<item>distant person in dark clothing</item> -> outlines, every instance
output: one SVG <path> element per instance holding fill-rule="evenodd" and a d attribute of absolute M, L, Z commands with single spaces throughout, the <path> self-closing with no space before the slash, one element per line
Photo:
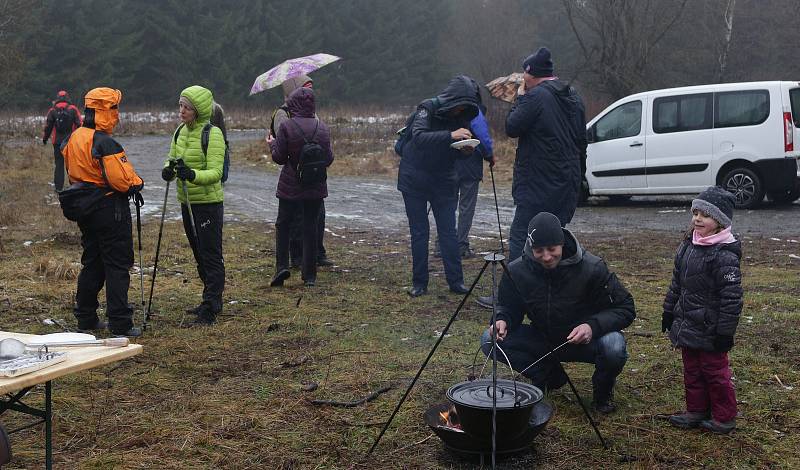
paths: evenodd
<path fill-rule="evenodd" d="M 563 227 L 571 221 L 577 206 L 582 176 L 582 162 L 585 161 L 587 142 L 584 104 L 574 89 L 554 76 L 554 68 L 550 52 L 546 47 L 541 47 L 523 62 L 523 81 L 518 90 L 518 96 L 506 119 L 506 132 L 509 137 L 519 138 L 514 165 L 512 192 L 515 211 L 510 231 L 509 250 L 509 261 L 513 261 L 521 255 L 527 234 L 526 229 L 529 220 L 541 211 L 549 212 L 557 216 Z M 492 302 L 491 296 L 478 297 L 477 302 L 490 309 Z"/>
<path fill-rule="evenodd" d="M 289 118 L 282 122 L 277 130 L 277 135 L 268 134 L 267 141 L 274 162 L 283 166 L 279 177 L 276 196 L 279 200 L 278 213 L 276 223 L 276 272 L 270 284 L 272 287 L 281 286 L 290 276 L 290 259 L 289 246 L 293 219 L 298 211 L 303 213 L 302 236 L 303 240 L 301 274 L 307 288 L 316 284 L 317 264 L 318 218 L 323 199 L 328 196 L 326 180 L 310 185 L 302 185 L 298 178 L 298 167 L 300 154 L 306 140 L 313 141 L 320 145 L 327 154 L 327 166 L 334 160 L 328 127 L 316 117 L 314 92 L 311 88 L 300 87 L 289 95 L 286 104 Z"/>
<path fill-rule="evenodd" d="M 69 97 L 66 91 L 62 90 L 58 93 L 53 105 L 48 111 L 46 118 L 46 124 L 42 141 L 45 146 L 49 139 L 53 145 L 54 155 L 54 183 L 55 191 L 59 192 L 63 189 L 65 168 L 64 167 L 64 159 L 61 149 L 61 144 L 69 136 L 71 132 L 81 126 L 82 122 L 80 111 L 70 102 Z"/>
<path fill-rule="evenodd" d="M 460 158 L 469 158 L 475 148 L 469 147 L 458 150 L 451 148 L 452 143 L 474 137 L 469 124 L 478 114 L 477 86 L 471 78 L 462 75 L 452 79 L 447 86 L 437 97 L 426 100 L 419 104 L 414 118 L 409 127 L 410 140 L 402 146 L 397 188 L 402 192 L 410 229 L 413 266 L 412 287 L 407 293 L 413 297 L 426 294 L 429 277 L 428 270 L 428 245 L 429 241 L 428 202 L 434 215 L 439 238 L 446 279 L 452 292 L 463 294 L 468 291 L 464 285 L 461 261 L 458 251 L 455 226 L 458 180 L 454 162 Z"/>
<path fill-rule="evenodd" d="M 469 233 L 471 229 L 476 207 L 479 187 L 483 177 L 483 160 L 489 161 L 490 166 L 494 166 L 493 142 L 490 135 L 489 127 L 484 114 L 486 107 L 479 103 L 479 114 L 471 121 L 470 126 L 475 138 L 481 142 L 470 157 L 456 160 L 455 164 L 458 180 L 458 201 L 457 238 L 460 256 L 464 258 L 471 258 L 475 256 L 469 242 Z M 437 239 L 436 257 L 441 256 L 439 243 Z M 480 95 L 477 96 L 480 103 Z"/>
<path fill-rule="evenodd" d="M 513 174 L 512 195 L 515 206 L 515 213 L 510 232 L 509 255 L 511 261 L 520 256 L 525 242 L 527 222 L 539 212 L 546 211 L 555 214 L 564 227 L 570 222 L 576 209 L 581 181 L 581 160 L 585 157 L 587 143 L 584 105 L 580 97 L 572 87 L 555 77 L 550 51 L 543 46 L 523 62 L 524 83 L 520 86 L 517 99 L 506 118 L 506 132 L 509 137 L 519 138 Z"/>
<path fill-rule="evenodd" d="M 290 115 L 286 101 L 291 93 L 299 87 L 313 88 L 313 80 L 308 76 L 303 74 L 298 76 L 288 79 L 282 83 L 282 87 L 284 96 L 284 103 L 273 112 L 269 132 L 271 135 L 276 136 L 277 131 L 282 123 L 289 119 Z M 298 212 L 293 219 L 291 232 L 290 245 L 290 249 L 291 267 L 299 267 L 302 259 L 302 222 L 303 218 L 302 213 Z M 323 243 L 325 228 L 325 222 L 326 214 L 324 200 L 323 201 L 320 210 L 317 229 L 318 244 L 317 245 L 317 266 L 332 266 L 333 262 L 327 258 L 326 250 Z"/>

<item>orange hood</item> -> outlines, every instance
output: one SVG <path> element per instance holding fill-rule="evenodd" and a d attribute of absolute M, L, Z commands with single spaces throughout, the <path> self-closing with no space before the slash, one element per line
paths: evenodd
<path fill-rule="evenodd" d="M 85 108 L 94 110 L 94 119 L 95 129 L 104 133 L 111 134 L 114 128 L 119 122 L 119 106 L 122 96 L 122 91 L 106 87 L 99 87 L 88 92 L 85 97 Z"/>

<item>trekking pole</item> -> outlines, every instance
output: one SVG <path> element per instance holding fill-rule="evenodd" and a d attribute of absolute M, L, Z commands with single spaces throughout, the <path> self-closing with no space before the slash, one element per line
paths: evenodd
<path fill-rule="evenodd" d="M 143 278 L 142 248 L 141 212 L 140 208 L 144 205 L 144 201 L 139 191 L 133 195 L 134 203 L 136 210 L 136 214 L 138 249 L 139 260 L 140 282 L 140 289 L 141 307 L 144 313 L 145 308 Z"/>
<path fill-rule="evenodd" d="M 142 327 L 143 331 L 145 331 L 149 321 L 152 304 L 153 295 L 159 257 L 166 211 L 169 191 L 171 181 L 167 181 L 166 186 L 158 236 L 154 263 L 150 289 L 147 306 L 145 310 L 144 321 Z M 175 166 L 172 162 L 169 166 Z"/>
<path fill-rule="evenodd" d="M 202 264 L 202 253 L 200 249 L 200 243 L 193 214 L 192 207 L 189 198 L 188 190 L 185 180 L 180 180 L 183 182 L 182 187 L 186 206 L 189 214 L 190 224 L 192 230 L 192 234 L 194 238 L 198 264 L 201 269 L 201 272 L 204 272 Z M 178 159 L 176 167 L 185 166 L 185 164 L 182 159 Z"/>
<path fill-rule="evenodd" d="M 501 226 L 497 196 L 494 174 L 493 173 L 493 166 L 494 165 L 490 164 L 490 172 L 492 183 L 493 192 L 496 211 L 499 234 L 500 243 L 501 249 L 501 254 L 504 254 L 504 245 Z"/>

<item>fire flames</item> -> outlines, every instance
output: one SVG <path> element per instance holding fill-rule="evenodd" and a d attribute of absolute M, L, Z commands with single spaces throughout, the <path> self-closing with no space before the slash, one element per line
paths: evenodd
<path fill-rule="evenodd" d="M 439 426 L 463 432 L 454 407 L 450 407 L 449 410 L 438 412 L 442 422 Z"/>

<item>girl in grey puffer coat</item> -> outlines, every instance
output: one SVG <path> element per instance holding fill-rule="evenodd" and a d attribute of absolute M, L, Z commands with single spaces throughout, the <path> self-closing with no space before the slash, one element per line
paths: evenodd
<path fill-rule="evenodd" d="M 736 402 L 727 353 L 733 346 L 733 338 L 743 306 L 740 267 L 741 243 L 732 236 L 730 227 L 735 198 L 721 187 L 711 187 L 699 195 L 692 203 L 692 226 L 687 238 L 681 244 L 676 255 L 672 281 L 664 302 L 661 330 L 668 331 L 673 346 L 681 349 L 684 367 L 684 377 L 687 411 L 670 417 L 671 424 L 684 428 L 700 426 L 717 433 L 726 433 L 735 428 Z"/>

